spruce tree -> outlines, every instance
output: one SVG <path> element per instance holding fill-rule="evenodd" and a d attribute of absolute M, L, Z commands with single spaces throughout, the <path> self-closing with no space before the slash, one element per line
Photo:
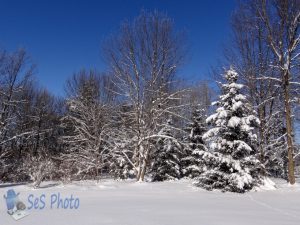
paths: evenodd
<path fill-rule="evenodd" d="M 259 121 L 247 100 L 245 95 L 241 94 L 242 84 L 236 83 L 238 76 L 237 72 L 232 68 L 226 72 L 225 76 L 227 83 L 222 85 L 223 95 L 219 96 L 219 102 L 213 103 L 217 106 L 216 113 L 208 117 L 207 121 L 212 127 L 209 131 L 204 134 L 203 138 L 210 143 L 211 151 L 202 154 L 209 168 L 206 172 L 199 176 L 195 185 L 209 190 L 218 189 L 225 191 L 237 192 L 242 193 L 261 183 L 262 179 L 261 174 L 261 165 L 257 157 L 257 137 L 254 133 L 255 127 L 259 125 Z"/>
<path fill-rule="evenodd" d="M 181 176 L 180 168 L 181 148 L 182 148 L 180 144 L 174 137 L 172 130 L 172 119 L 168 119 L 167 122 L 159 133 L 162 137 L 157 140 L 156 146 L 156 150 L 154 153 L 153 163 L 151 169 L 152 181 L 157 181 L 172 180 L 179 179 Z"/>
<path fill-rule="evenodd" d="M 207 131 L 206 127 L 205 120 L 204 110 L 201 110 L 199 106 L 194 110 L 192 116 L 192 120 L 189 124 L 186 130 L 189 134 L 185 141 L 185 145 L 184 152 L 185 156 L 182 159 L 182 173 L 184 177 L 194 178 L 199 176 L 202 172 L 206 170 L 206 166 L 203 161 L 202 156 L 207 149 L 203 140 L 202 135 Z"/>

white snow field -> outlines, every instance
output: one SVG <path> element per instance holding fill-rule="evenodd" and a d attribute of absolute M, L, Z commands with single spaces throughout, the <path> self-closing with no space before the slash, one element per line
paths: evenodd
<path fill-rule="evenodd" d="M 111 225 L 300 225 L 300 188 L 299 183 L 291 187 L 281 180 L 276 180 L 277 190 L 261 190 L 244 194 L 224 193 L 217 191 L 210 192 L 192 186 L 192 182 L 188 180 L 152 183 L 138 183 L 131 181 L 102 180 L 98 183 L 91 181 L 85 181 L 64 185 L 52 182 L 43 183 L 41 188 L 36 190 L 27 185 L 18 185 L 14 186 L 0 185 L 1 198 L 0 211 L 0 225 L 20 224 L 25 225 L 46 224 L 57 225 L 90 225 L 95 224 L 100 225 L 104 224 Z M 6 213 L 6 205 L 3 195 L 11 188 L 20 193 L 19 198 L 29 207 L 28 197 L 31 193 L 35 198 L 45 194 L 45 209 L 31 209 L 28 216 L 16 221 Z M 50 198 L 52 194 L 57 195 L 58 191 L 63 199 L 72 196 L 80 199 L 79 209 L 64 209 L 50 208 Z"/>

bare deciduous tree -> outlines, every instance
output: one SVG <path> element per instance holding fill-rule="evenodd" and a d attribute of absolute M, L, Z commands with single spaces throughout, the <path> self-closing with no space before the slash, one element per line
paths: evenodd
<path fill-rule="evenodd" d="M 257 2 L 259 17 L 263 22 L 266 28 L 267 35 L 266 37 L 274 55 L 276 60 L 274 61 L 272 66 L 278 69 L 280 76 L 277 80 L 281 86 L 282 94 L 284 102 L 285 119 L 285 123 L 287 135 L 288 159 L 288 177 L 291 184 L 295 184 L 294 165 L 294 151 L 293 128 L 293 121 L 292 102 L 293 98 L 292 94 L 293 84 L 298 84 L 297 82 L 299 77 L 294 71 L 299 71 L 300 39 L 300 33 L 299 29 L 300 25 L 300 5 L 298 0 L 276 0 L 270 1 L 262 0 Z M 272 77 L 268 79 L 277 79 Z"/>
<path fill-rule="evenodd" d="M 66 102 L 68 111 L 66 115 L 62 118 L 62 126 L 65 130 L 65 134 L 61 138 L 66 147 L 65 151 L 62 155 L 63 162 L 68 165 L 68 169 L 72 170 L 69 175 L 71 176 L 80 177 L 91 176 L 98 177 L 100 170 L 105 167 L 105 164 L 108 156 L 109 150 L 106 149 L 107 141 L 108 129 L 110 129 L 110 113 L 106 90 L 103 85 L 103 77 L 98 73 L 94 71 L 87 72 L 83 70 L 77 74 L 74 74 L 72 78 L 67 81 L 66 89 L 68 96 L 68 98 Z"/>
<path fill-rule="evenodd" d="M 257 111 L 261 124 L 259 128 L 259 142 L 261 155 L 260 160 L 268 167 L 271 155 L 276 160 L 280 159 L 282 168 L 285 169 L 285 162 L 288 158 L 289 183 L 294 183 L 293 148 L 294 150 L 293 131 L 293 119 L 294 99 L 298 92 L 299 68 L 299 1 L 256 0 L 254 1 L 243 1 L 240 5 L 233 18 L 232 22 L 234 34 L 234 42 L 233 51 L 227 51 L 226 55 L 229 62 L 235 65 L 248 89 L 251 100 Z M 286 148 L 288 153 L 287 157 L 283 157 L 282 150 Z M 275 167 L 271 163 L 270 167 Z"/>
<path fill-rule="evenodd" d="M 19 137 L 26 135 L 26 133 L 19 132 L 15 129 L 16 125 L 16 118 L 21 107 L 27 101 L 22 97 L 24 97 L 24 93 L 32 75 L 34 70 L 34 66 L 30 63 L 29 58 L 25 51 L 21 49 L 11 54 L 4 51 L 0 53 L 0 160 L 3 161 L 2 165 L 7 165 L 12 163 L 9 157 L 13 154 L 13 150 L 10 145 L 12 141 Z"/>
<path fill-rule="evenodd" d="M 128 109 L 122 116 L 127 121 L 135 136 L 132 144 L 135 146 L 133 154 L 133 158 L 129 158 L 135 171 L 137 180 L 144 180 L 145 175 L 152 146 L 150 140 L 158 136 L 158 132 L 163 120 L 167 114 L 171 114 L 176 117 L 180 116 L 177 112 L 181 105 L 176 103 L 179 102 L 181 91 L 174 88 L 175 76 L 178 68 L 182 63 L 184 56 L 184 43 L 182 34 L 175 32 L 172 21 L 165 15 L 157 12 L 151 13 L 143 12 L 131 23 L 123 23 L 119 32 L 108 40 L 105 44 L 104 50 L 106 59 L 110 66 L 111 72 L 113 75 L 113 83 L 115 87 L 115 93 L 119 95 L 123 105 L 126 105 Z"/>

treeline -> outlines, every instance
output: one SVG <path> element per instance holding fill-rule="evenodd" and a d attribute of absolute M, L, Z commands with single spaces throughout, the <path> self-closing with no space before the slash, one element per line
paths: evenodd
<path fill-rule="evenodd" d="M 172 137 L 182 151 L 180 140 L 186 131 L 182 128 L 189 120 L 192 112 L 197 106 L 207 110 L 210 104 L 211 90 L 206 82 L 200 82 L 192 87 L 185 84 L 176 74 L 178 69 L 184 58 L 185 52 L 183 34 L 174 30 L 172 20 L 163 14 L 142 12 L 140 16 L 131 23 L 126 23 L 121 26 L 120 31 L 106 40 L 103 49 L 105 57 L 110 68 L 109 72 L 103 73 L 93 70 L 82 70 L 70 77 L 65 83 L 66 95 L 64 99 L 55 97 L 46 90 L 39 88 L 33 77 L 35 67 L 31 64 L 30 59 L 24 50 L 19 50 L 14 53 L 1 52 L 1 154 L 1 181 L 33 181 L 38 185 L 44 179 L 96 179 L 108 174 L 118 178 L 135 177 L 139 180 L 143 180 L 154 157 L 157 142 L 159 138 Z M 161 131 L 170 128 L 170 133 L 163 135 Z M 170 119 L 173 123 L 168 125 Z"/>
<path fill-rule="evenodd" d="M 227 191 L 242 192 L 262 183 L 265 175 L 286 178 L 292 185 L 295 181 L 294 168 L 297 149 L 295 144 L 294 125 L 297 117 L 299 66 L 299 43 L 300 5 L 298 1 L 257 0 L 255 1 L 243 1 L 232 17 L 233 42 L 224 52 L 226 61 L 221 66 L 233 65 L 228 71 L 222 71 L 223 77 L 217 80 L 222 81 L 219 101 L 212 107 L 211 102 L 215 92 L 204 80 L 192 85 L 180 78 L 179 69 L 184 62 L 187 52 L 184 34 L 175 30 L 173 21 L 164 14 L 157 12 L 143 12 L 132 22 L 122 23 L 120 30 L 106 39 L 102 52 L 109 71 L 80 70 L 66 81 L 66 95 L 64 99 L 55 97 L 44 89 L 38 88 L 33 79 L 34 68 L 24 49 L 14 53 L 0 52 L 0 179 L 7 182 L 26 181 L 32 180 L 37 187 L 43 179 L 58 179 L 66 181 L 77 179 L 97 179 L 107 175 L 120 179 L 134 178 L 140 181 L 148 180 L 157 181 L 186 177 L 195 178 L 196 185 L 209 189 L 218 188 Z"/>

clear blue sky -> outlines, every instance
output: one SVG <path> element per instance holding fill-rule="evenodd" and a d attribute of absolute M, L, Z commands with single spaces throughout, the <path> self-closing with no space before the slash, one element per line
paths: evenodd
<path fill-rule="evenodd" d="M 26 49 L 32 58 L 33 62 L 37 64 L 37 70 L 36 77 L 40 84 L 56 94 L 63 95 L 63 88 L 65 80 L 73 73 L 82 68 L 95 68 L 101 71 L 106 69 L 101 59 L 100 45 L 102 40 L 112 32 L 118 29 L 120 22 L 126 19 L 130 20 L 137 16 L 141 9 L 150 10 L 156 9 L 165 12 L 174 19 L 177 30 L 185 29 L 187 32 L 189 44 L 191 46 L 187 61 L 181 72 L 188 80 L 206 79 L 210 66 L 218 62 L 218 58 L 222 55 L 222 45 L 229 39 L 230 29 L 230 16 L 235 7 L 236 0 L 189 0 L 109 0 L 105 1 L 79 0 L 68 1 L 64 0 L 0 0 L 0 48 L 4 48 L 10 51 L 22 47 Z"/>

